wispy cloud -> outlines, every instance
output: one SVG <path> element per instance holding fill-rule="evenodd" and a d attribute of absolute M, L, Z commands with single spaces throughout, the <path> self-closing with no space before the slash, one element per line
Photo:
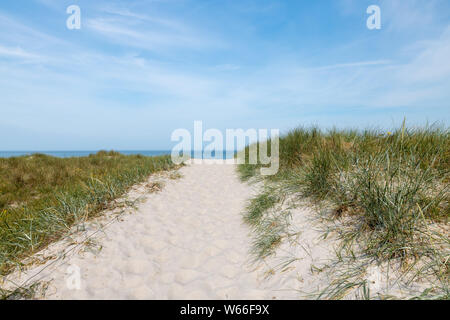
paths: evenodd
<path fill-rule="evenodd" d="M 5 47 L 0 45 L 0 56 L 3 56 L 15 58 L 32 59 L 36 59 L 40 58 L 40 56 L 35 54 L 30 53 L 26 51 L 19 47 Z"/>
<path fill-rule="evenodd" d="M 128 9 L 112 7 L 101 8 L 102 12 L 109 14 L 133 19 L 153 23 L 162 26 L 181 31 L 182 30 L 186 30 L 187 26 L 183 24 L 178 21 L 171 19 L 166 19 L 159 17 L 155 17 L 144 14 L 138 13 L 133 12 Z"/>
<path fill-rule="evenodd" d="M 6 14 L 0 10 L 0 42 L 4 45 L 8 44 L 12 46 L 20 46 L 28 49 L 55 46 L 59 46 L 69 44 L 66 40 L 59 38 L 55 36 L 39 30 L 35 25 L 30 25 L 28 21 L 23 21 L 11 15 Z"/>
<path fill-rule="evenodd" d="M 337 64 L 319 67 L 314 68 L 314 69 L 319 70 L 336 69 L 343 68 L 352 68 L 356 67 L 373 66 L 386 65 L 391 63 L 391 61 L 389 60 L 377 60 L 373 61 L 363 61 L 347 63 Z"/>
<path fill-rule="evenodd" d="M 438 38 L 423 42 L 415 46 L 420 48 L 419 54 L 417 54 L 410 63 L 403 67 L 399 75 L 406 83 L 419 82 L 427 82 L 438 83 L 446 80 L 450 82 L 450 65 L 449 61 L 450 53 L 450 24 Z"/>
<path fill-rule="evenodd" d="M 102 15 L 87 20 L 86 26 L 91 30 L 105 36 L 111 41 L 119 45 L 139 48 L 151 51 L 160 51 L 169 48 L 202 49 L 204 50 L 223 46 L 223 43 L 210 37 L 203 32 L 197 30 L 191 26 L 169 19 L 160 18 L 132 12 L 129 10 L 109 8 L 102 10 Z"/>
<path fill-rule="evenodd" d="M 114 7 L 109 1 L 79 2 L 82 7 L 82 29 L 78 31 L 65 30 L 64 12 L 53 20 L 62 22 L 58 29 L 0 11 L 0 94 L 2 98 L 0 124 L 19 133 L 26 129 L 34 134 L 36 147 L 24 142 L 19 148 L 168 148 L 171 129 L 189 125 L 195 119 L 203 119 L 208 126 L 225 127 L 265 126 L 282 128 L 320 119 L 326 124 L 346 123 L 359 125 L 364 114 L 354 115 L 354 110 L 405 110 L 423 107 L 436 110 L 448 107 L 450 80 L 450 25 L 432 24 L 436 30 L 418 37 L 408 32 L 410 38 L 402 44 L 391 40 L 392 33 L 404 31 L 385 28 L 377 33 L 362 33 L 362 38 L 344 33 L 338 45 L 341 53 L 338 57 L 329 52 L 336 48 L 321 39 L 315 39 L 299 48 L 299 38 L 306 37 L 305 30 L 298 30 L 296 37 L 278 46 L 269 42 L 285 36 L 284 29 L 277 34 L 275 29 L 288 23 L 283 15 L 274 23 L 269 11 L 247 10 L 222 9 L 227 4 L 218 2 L 201 12 L 202 6 L 189 17 L 183 10 L 196 3 L 187 1 L 175 2 L 183 5 L 179 11 L 162 7 L 147 9 L 147 2 L 134 2 L 134 6 L 127 7 L 128 2 L 116 2 Z M 440 119 L 435 113 L 423 111 L 418 118 L 424 120 L 428 114 Z M 239 31 L 232 29 L 234 19 L 239 22 Z M 369 44 L 370 54 L 361 47 L 360 43 Z M 51 132 L 67 138 L 63 141 L 57 137 L 52 137 Z M 259 3 L 254 1 L 242 3 L 251 7 Z M 379 119 L 389 117 L 378 111 Z M 4 149 L 6 142 L 0 140 L 0 149 Z M 357 24 L 362 25 L 359 10 Z M 223 25 L 222 21 L 230 21 L 229 25 Z"/>
<path fill-rule="evenodd" d="M 411 31 L 415 29 L 433 27 L 434 25 L 433 21 L 439 14 L 438 6 L 440 1 L 432 0 L 425 1 L 417 0 L 400 1 L 398 0 L 381 0 L 379 4 L 382 9 L 383 21 L 384 27 L 391 31 L 401 32 L 404 31 Z"/>

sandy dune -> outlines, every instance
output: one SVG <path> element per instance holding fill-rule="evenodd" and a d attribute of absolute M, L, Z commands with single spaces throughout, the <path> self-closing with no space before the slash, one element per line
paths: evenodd
<path fill-rule="evenodd" d="M 87 223 L 83 232 L 78 232 L 68 239 L 54 244 L 36 256 L 45 262 L 20 274 L 16 273 L 7 278 L 17 284 L 39 281 L 49 282 L 44 297 L 48 299 L 264 299 L 297 298 L 297 292 L 285 289 L 291 286 L 285 282 L 298 283 L 293 276 L 284 276 L 267 281 L 267 266 L 254 267 L 249 262 L 250 231 L 242 222 L 242 213 L 246 200 L 251 196 L 252 190 L 248 185 L 239 182 L 234 165 L 214 164 L 192 164 L 181 169 L 182 178 L 175 180 L 163 178 L 165 186 L 161 192 L 148 194 L 144 202 L 140 204 L 138 210 L 123 214 L 117 218 L 113 212 L 100 219 Z M 130 196 L 135 198 L 146 193 L 142 186 L 131 192 Z M 79 282 L 76 277 L 78 270 L 80 275 Z M 91 237 L 86 245 L 86 236 Z"/>
<path fill-rule="evenodd" d="M 318 293 L 329 286 L 335 276 L 333 270 L 323 272 L 325 266 L 335 258 L 336 238 L 330 235 L 325 239 L 317 215 L 308 204 L 301 205 L 291 210 L 292 223 L 289 231 L 274 255 L 255 264 L 250 263 L 251 230 L 242 222 L 242 215 L 247 200 L 256 192 L 249 185 L 240 183 L 233 164 L 212 164 L 208 161 L 202 164 L 193 163 L 180 169 L 182 178 L 173 180 L 173 172 L 151 176 L 147 182 L 134 187 L 122 201 L 134 201 L 137 205 L 135 210 L 128 205 L 104 212 L 101 217 L 77 225 L 70 235 L 31 257 L 26 269 L 14 272 L 0 281 L 0 287 L 11 290 L 16 288 L 39 284 L 35 298 L 48 299 L 283 299 L 316 298 Z M 373 266 L 361 275 L 367 279 L 370 290 L 375 294 L 387 294 L 393 291 L 392 282 L 379 267 Z M 164 186 L 160 192 L 154 192 L 156 181 L 164 182 Z M 397 295 L 404 296 L 403 289 L 394 281 Z M 359 292 L 344 296 L 348 299 L 362 298 Z"/>

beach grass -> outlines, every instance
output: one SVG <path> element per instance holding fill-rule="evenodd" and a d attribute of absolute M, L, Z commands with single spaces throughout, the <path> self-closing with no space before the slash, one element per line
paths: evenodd
<path fill-rule="evenodd" d="M 450 273 L 448 224 L 450 215 L 450 137 L 449 130 L 438 126 L 430 126 L 419 128 L 407 128 L 404 122 L 402 127 L 390 132 L 375 130 L 334 130 L 324 131 L 317 128 L 296 128 L 280 138 L 280 169 L 276 175 L 264 177 L 258 175 L 260 165 L 242 164 L 238 170 L 243 181 L 255 179 L 264 181 L 265 185 L 262 192 L 250 201 L 243 219 L 256 231 L 254 253 L 260 257 L 264 257 L 272 238 L 264 227 L 273 217 L 273 207 L 282 194 L 303 199 L 308 199 L 312 204 L 331 208 L 329 217 L 333 219 L 348 218 L 352 223 L 344 230 L 337 230 L 343 242 L 343 247 L 361 246 L 363 255 L 381 263 L 395 259 L 407 270 L 412 265 L 419 266 L 423 274 L 431 272 L 447 287 Z"/>
<path fill-rule="evenodd" d="M 21 264 L 22 259 L 43 248 L 50 243 L 59 239 L 68 232 L 74 224 L 86 220 L 99 214 L 102 210 L 111 208 L 111 202 L 125 194 L 131 186 L 144 181 L 153 173 L 172 169 L 176 167 L 171 161 L 170 156 L 149 157 L 138 155 L 132 155 L 126 156 L 114 151 L 101 151 L 87 157 L 58 158 L 40 154 L 9 158 L 0 158 L 0 275 L 4 275 L 11 271 L 14 267 Z"/>

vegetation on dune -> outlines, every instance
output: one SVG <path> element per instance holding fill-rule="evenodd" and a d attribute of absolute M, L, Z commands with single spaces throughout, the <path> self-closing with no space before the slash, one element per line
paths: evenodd
<path fill-rule="evenodd" d="M 107 207 L 111 201 L 125 194 L 132 185 L 144 181 L 150 174 L 175 167 L 169 156 L 147 157 L 139 155 L 126 156 L 116 152 L 101 151 L 88 157 L 58 158 L 40 154 L 10 158 L 0 158 L 0 275 L 6 274 L 26 256 L 41 249 L 45 246 L 63 236 L 70 228 L 74 224 L 94 216 Z"/>
<path fill-rule="evenodd" d="M 450 173 L 450 132 L 437 126 L 412 129 L 407 129 L 405 125 L 393 132 L 342 130 L 322 131 L 316 128 L 308 129 L 295 129 L 280 138 L 280 170 L 275 176 L 257 177 L 259 165 L 243 164 L 238 169 L 243 181 L 253 178 L 264 181 L 266 186 L 262 194 L 251 200 L 244 218 L 256 231 L 255 252 L 261 258 L 274 251 L 266 234 L 282 236 L 282 231 L 264 227 L 273 216 L 269 209 L 275 206 L 275 198 L 283 199 L 283 195 L 312 200 L 316 205 L 332 207 L 331 220 L 349 216 L 350 225 L 340 226 L 337 231 L 343 241 L 342 249 L 348 250 L 358 243 L 364 255 L 380 263 L 393 260 L 400 261 L 402 268 L 410 270 L 413 265 L 420 267 L 420 273 L 431 273 L 438 278 L 447 292 L 450 271 L 448 225 L 450 214 Z"/>

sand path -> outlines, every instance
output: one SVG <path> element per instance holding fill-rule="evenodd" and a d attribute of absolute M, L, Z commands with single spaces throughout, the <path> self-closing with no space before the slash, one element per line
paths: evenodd
<path fill-rule="evenodd" d="M 137 211 L 127 214 L 105 227 L 92 238 L 92 250 L 83 249 L 66 257 L 42 270 L 42 266 L 26 272 L 25 277 L 39 272 L 38 279 L 50 282 L 45 294 L 46 299 L 274 299 L 296 297 L 294 292 L 279 291 L 286 285 L 281 281 L 267 282 L 262 271 L 249 264 L 250 231 L 242 222 L 242 213 L 246 201 L 252 194 L 251 188 L 238 180 L 234 165 L 214 164 L 192 164 L 180 169 L 183 178 L 175 180 L 167 180 L 161 192 L 149 194 Z M 95 230 L 96 224 L 87 226 L 87 230 Z M 56 249 L 48 248 L 47 255 Z M 79 283 L 76 277 L 79 270 Z"/>

